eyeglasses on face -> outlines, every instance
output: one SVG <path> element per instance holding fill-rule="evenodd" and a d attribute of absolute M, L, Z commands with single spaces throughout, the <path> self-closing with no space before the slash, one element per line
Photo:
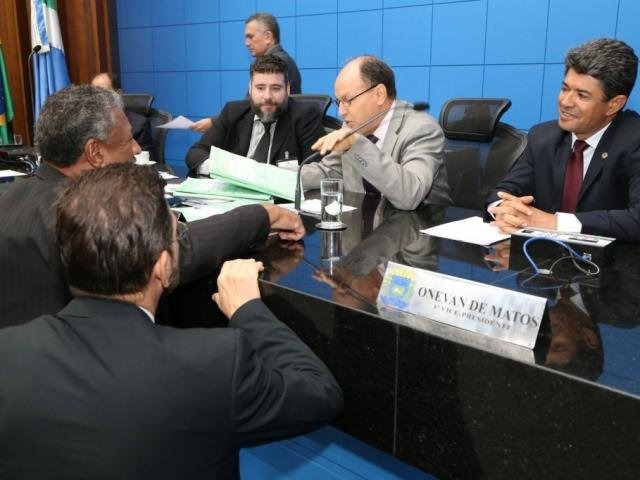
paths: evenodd
<path fill-rule="evenodd" d="M 375 84 L 355 95 L 350 98 L 345 98 L 341 99 L 335 98 L 332 101 L 339 109 L 340 105 L 344 105 L 345 107 L 349 107 L 353 101 L 362 95 L 376 87 L 379 84 Z"/>
<path fill-rule="evenodd" d="M 183 240 L 186 236 L 188 231 L 188 227 L 186 223 L 178 221 L 176 225 L 176 236 L 175 241 L 179 242 Z"/>

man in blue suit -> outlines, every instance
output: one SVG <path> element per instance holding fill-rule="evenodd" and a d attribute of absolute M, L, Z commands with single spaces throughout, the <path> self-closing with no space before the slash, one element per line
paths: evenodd
<path fill-rule="evenodd" d="M 530 129 L 526 151 L 488 198 L 488 211 L 495 219 L 494 224 L 509 233 L 523 227 L 530 226 L 572 232 L 580 232 L 610 236 L 626 241 L 640 241 L 640 117 L 634 111 L 623 111 L 636 79 L 638 59 L 632 48 L 623 42 L 615 39 L 595 39 L 570 50 L 565 59 L 565 74 L 558 100 L 559 120 L 540 124 Z"/>

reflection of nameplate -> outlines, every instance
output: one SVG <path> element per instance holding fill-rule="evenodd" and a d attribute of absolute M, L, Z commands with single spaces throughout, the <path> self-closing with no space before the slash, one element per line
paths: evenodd
<path fill-rule="evenodd" d="M 389 262 L 377 300 L 380 305 L 427 317 L 434 320 L 529 348 L 534 347 L 546 303 L 546 298 L 535 296 L 437 273 Z"/>

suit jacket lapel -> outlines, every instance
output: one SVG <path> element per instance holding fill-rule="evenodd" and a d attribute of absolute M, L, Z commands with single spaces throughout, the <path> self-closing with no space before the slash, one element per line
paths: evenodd
<path fill-rule="evenodd" d="M 253 111 L 249 109 L 241 119 L 238 123 L 237 130 L 238 138 L 237 145 L 238 145 L 236 153 L 245 156 L 247 155 L 250 143 L 252 132 L 254 120 L 254 115 Z"/>
<path fill-rule="evenodd" d="M 404 121 L 408 108 L 405 102 L 397 101 L 393 112 L 390 121 L 384 140 L 382 148 L 383 151 L 389 154 L 394 158 L 396 158 L 393 153 L 398 139 L 398 133 Z"/>
<path fill-rule="evenodd" d="M 583 182 L 578 203 L 584 194 L 599 175 L 605 164 L 609 149 L 611 148 L 612 140 L 616 129 L 617 123 L 615 120 L 604 133 L 593 155 L 584 179 Z"/>
<path fill-rule="evenodd" d="M 571 133 L 566 133 L 561 141 L 556 148 L 554 160 L 552 164 L 553 176 L 553 187 L 552 191 L 554 196 L 553 202 L 556 210 L 559 210 L 561 203 L 562 196 L 564 188 L 564 181 L 567 164 L 571 155 Z"/>
<path fill-rule="evenodd" d="M 288 110 L 277 120 L 275 128 L 274 135 L 272 142 L 271 151 L 270 150 L 271 155 L 268 160 L 268 164 L 273 159 L 279 159 L 276 152 L 279 152 L 287 136 L 292 128 L 290 114 Z M 283 152 L 280 156 L 284 156 Z"/>

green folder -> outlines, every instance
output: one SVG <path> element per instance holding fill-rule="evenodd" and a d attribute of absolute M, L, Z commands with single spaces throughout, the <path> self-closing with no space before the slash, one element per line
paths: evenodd
<path fill-rule="evenodd" d="M 178 196 L 192 196 L 204 198 L 238 198 L 262 201 L 267 201 L 271 199 L 270 195 L 253 190 L 247 189 L 223 180 L 211 178 L 188 178 L 174 189 L 174 194 Z"/>
<path fill-rule="evenodd" d="M 297 176 L 297 172 L 285 169 L 272 165 L 257 162 L 251 159 L 225 151 L 216 147 L 212 147 L 210 156 L 211 162 L 210 176 L 221 179 L 238 186 L 292 201 L 295 199 L 295 187 Z"/>

